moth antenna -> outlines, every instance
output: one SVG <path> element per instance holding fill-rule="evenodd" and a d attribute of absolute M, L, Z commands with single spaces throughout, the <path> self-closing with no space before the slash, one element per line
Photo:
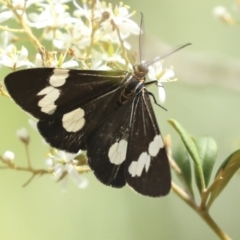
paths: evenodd
<path fill-rule="evenodd" d="M 143 39 L 143 32 L 144 20 L 144 16 L 142 12 L 140 12 L 141 16 L 140 26 L 139 37 L 139 60 L 141 65 L 142 61 L 142 56 L 143 52 L 142 54 Z"/>
<path fill-rule="evenodd" d="M 150 62 L 145 65 L 147 67 L 148 67 L 161 60 L 171 55 L 176 52 L 177 52 L 182 49 L 190 45 L 193 45 L 190 43 L 186 43 L 188 44 L 185 44 L 168 53 L 162 56 L 157 58 Z"/>

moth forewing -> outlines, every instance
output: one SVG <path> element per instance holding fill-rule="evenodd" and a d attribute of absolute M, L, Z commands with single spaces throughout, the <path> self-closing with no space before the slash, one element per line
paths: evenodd
<path fill-rule="evenodd" d="M 20 70 L 9 74 L 4 81 L 7 89 L 13 100 L 25 110 L 38 119 L 43 119 L 48 118 L 49 115 L 60 114 L 64 113 L 67 110 L 77 104 L 82 104 L 87 102 L 112 90 L 117 88 L 123 84 L 128 73 L 124 71 L 106 71 L 84 70 L 80 70 L 56 68 L 33 68 L 31 69 Z"/>
<path fill-rule="evenodd" d="M 21 107 L 39 120 L 38 125 L 39 131 L 48 143 L 52 146 L 70 152 L 77 152 L 81 149 L 86 149 L 85 143 L 86 137 L 106 119 L 108 115 L 115 111 L 120 89 L 131 74 L 124 71 L 106 71 L 62 69 L 54 68 L 37 68 L 21 70 L 10 74 L 5 78 L 5 85 L 13 100 Z"/>

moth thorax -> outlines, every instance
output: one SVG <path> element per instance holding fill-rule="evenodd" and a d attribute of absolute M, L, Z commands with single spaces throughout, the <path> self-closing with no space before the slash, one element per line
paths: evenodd
<path fill-rule="evenodd" d="M 126 83 L 121 92 L 119 96 L 119 97 L 118 101 L 121 105 L 126 103 L 128 100 L 130 98 L 137 92 L 141 89 L 142 89 L 144 85 L 143 81 L 139 81 L 139 79 L 137 79 L 135 75 L 133 75 L 130 80 Z"/>

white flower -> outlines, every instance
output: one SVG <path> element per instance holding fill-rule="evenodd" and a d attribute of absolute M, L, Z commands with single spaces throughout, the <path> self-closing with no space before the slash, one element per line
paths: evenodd
<path fill-rule="evenodd" d="M 34 4 L 40 4 L 38 3 L 45 1 L 43 0 L 26 0 L 28 1 L 22 0 L 11 0 L 11 3 L 13 7 L 19 11 L 25 8 L 27 8 Z M 19 12 L 20 15 L 23 12 Z"/>
<path fill-rule="evenodd" d="M 91 69 L 100 70 L 110 70 L 111 68 L 107 66 L 107 63 L 110 62 L 119 63 L 122 65 L 126 64 L 125 63 L 125 61 L 122 57 L 117 51 L 115 53 L 115 51 L 111 53 L 112 52 L 102 52 L 94 51 L 93 49 L 92 54 L 92 60 Z"/>
<path fill-rule="evenodd" d="M 10 43 L 15 37 L 15 35 L 10 32 L 6 31 L 2 31 L 0 35 L 0 41 L 1 43 L 0 48 L 4 50 L 4 49 L 8 48 L 7 47 Z"/>
<path fill-rule="evenodd" d="M 2 57 L 7 54 L 6 50 L 10 48 L 9 46 L 14 46 L 12 45 L 13 44 L 9 45 L 15 37 L 16 36 L 11 33 L 6 31 L 4 31 L 0 33 L 0 66 L 2 66 L 3 60 L 7 57 Z"/>
<path fill-rule="evenodd" d="M 37 53 L 35 57 L 34 66 L 37 67 L 43 67 L 43 63 L 42 58 L 40 53 Z"/>
<path fill-rule="evenodd" d="M 118 38 L 117 34 L 115 30 L 115 24 L 119 29 L 122 39 L 126 39 L 130 34 L 135 34 L 135 35 L 139 34 L 139 26 L 132 20 L 129 18 L 136 12 L 129 13 L 128 9 L 129 7 L 120 3 L 120 5 L 116 6 L 114 10 L 109 7 L 108 10 L 109 14 L 110 12 L 110 17 L 105 21 L 101 24 L 106 32 L 111 35 L 112 38 L 116 40 Z"/>
<path fill-rule="evenodd" d="M 71 48 L 77 52 L 77 55 L 80 59 L 81 55 L 79 51 L 80 50 L 86 50 L 86 46 L 87 47 L 90 45 L 91 39 L 91 29 L 87 26 L 85 25 L 81 19 L 80 18 L 77 22 L 73 24 L 67 29 L 67 33 L 59 31 L 55 36 L 53 42 L 54 46 L 60 49 L 64 49 Z"/>
<path fill-rule="evenodd" d="M 4 52 L 0 53 L 0 64 L 1 64 L 14 70 L 15 70 L 23 66 L 32 67 L 35 65 L 27 60 L 28 54 L 28 50 L 24 47 L 22 47 L 20 51 L 17 51 L 16 47 L 13 45 L 9 45 Z"/>
<path fill-rule="evenodd" d="M 13 162 L 15 155 L 12 151 L 7 151 L 3 154 L 2 159 L 3 157 L 3 161 L 8 162 Z"/>
<path fill-rule="evenodd" d="M 116 26 L 119 30 L 122 40 L 127 38 L 130 34 L 139 34 L 139 27 L 134 21 L 130 19 L 135 12 L 129 13 L 129 7 L 121 3 L 113 9 L 111 4 L 106 5 L 106 2 L 96 1 L 94 6 L 93 17 L 92 15 L 92 10 L 88 8 L 88 4 L 83 4 L 83 8 L 78 5 L 75 0 L 73 0 L 74 4 L 77 8 L 74 12 L 75 17 L 83 17 L 87 19 L 89 23 L 87 24 L 91 33 L 92 31 L 92 24 L 91 19 L 93 18 L 95 25 L 99 25 L 95 33 L 95 39 L 99 40 L 113 43 L 118 44 L 119 42 L 119 38 L 116 30 Z M 130 44 L 123 42 L 129 48 L 130 48 Z"/>
<path fill-rule="evenodd" d="M 222 6 L 218 6 L 214 8 L 213 12 L 216 17 L 221 18 L 226 17 L 224 16 L 229 16 L 230 15 L 225 7 Z"/>
<path fill-rule="evenodd" d="M 72 59 L 69 59 L 71 60 L 62 63 L 61 66 L 63 68 L 70 68 L 77 67 L 78 66 L 78 62 Z"/>
<path fill-rule="evenodd" d="M 22 16 L 22 18 L 26 19 L 26 15 L 25 12 L 27 8 L 34 4 L 40 4 L 38 3 L 45 1 L 43 0 L 12 0 L 7 4 L 11 4 L 13 8 L 17 11 L 17 14 Z M 14 18 L 14 15 L 12 11 L 7 10 L 6 11 L 7 7 L 6 6 L 2 6 L 1 10 L 6 10 L 0 13 L 0 23 L 9 20 L 10 18 Z M 24 13 L 23 11 L 24 9 Z"/>
<path fill-rule="evenodd" d="M 158 62 L 154 62 L 154 64 L 150 65 L 148 68 L 149 71 L 148 74 L 149 79 L 158 81 L 157 82 L 158 88 L 159 101 L 163 104 L 165 102 L 166 94 L 164 88 L 162 84 L 164 82 L 176 81 L 176 79 L 173 79 L 174 75 L 174 73 L 173 69 L 169 68 L 170 69 L 163 69 L 162 62 L 160 61 L 156 61 Z"/>
<path fill-rule="evenodd" d="M 235 22 L 231 15 L 227 10 L 227 9 L 222 6 L 218 6 L 214 8 L 213 13 L 214 16 L 223 21 L 228 23 L 229 24 L 233 24 Z"/>
<path fill-rule="evenodd" d="M 74 6 L 78 9 L 76 10 L 75 10 L 73 14 L 75 14 L 73 15 L 79 18 L 84 17 L 90 21 L 91 17 L 91 12 L 86 3 L 86 1 L 82 1 L 83 3 L 83 8 L 75 1 L 77 0 L 73 0 L 73 2 Z M 100 3 L 98 2 L 100 1 L 96 0 L 96 4 Z"/>
<path fill-rule="evenodd" d="M 48 4 L 44 3 L 39 3 L 39 6 L 43 8 L 43 9 L 39 14 L 37 13 L 31 13 L 28 15 L 32 22 L 29 22 L 29 25 L 36 28 L 47 28 L 54 31 L 54 30 L 59 28 L 63 28 L 67 26 L 71 26 L 71 24 L 77 21 L 77 19 L 70 16 L 70 14 L 65 10 L 69 7 L 63 4 L 70 1 L 71 0 L 54 0 L 56 1 L 52 1 Z"/>
<path fill-rule="evenodd" d="M 69 153 L 60 150 L 54 155 L 50 155 L 50 158 L 47 159 L 46 162 L 49 167 L 54 170 L 54 174 L 55 178 L 57 181 L 61 181 L 63 190 L 66 190 L 67 185 L 69 176 L 74 180 L 79 188 L 84 188 L 88 185 L 87 179 L 77 172 L 76 166 L 78 162 L 78 160 L 74 159 L 80 153 L 74 154 Z"/>
<path fill-rule="evenodd" d="M 69 59 L 71 60 L 65 61 L 65 60 L 67 56 L 68 51 L 64 51 L 66 52 L 64 54 L 60 54 L 58 58 L 57 56 L 57 53 L 52 53 L 54 58 L 50 59 L 50 61 L 46 63 L 47 65 L 47 67 L 54 67 L 69 68 L 76 67 L 78 66 L 78 62 L 72 59 L 74 58 Z"/>
<path fill-rule="evenodd" d="M 30 139 L 28 132 L 25 128 L 22 128 L 17 130 L 17 135 L 18 137 L 23 143 L 28 144 Z"/>
<path fill-rule="evenodd" d="M 13 15 L 11 11 L 3 11 L 5 12 L 1 12 L 0 15 L 0 23 L 1 23 L 10 19 L 10 17 L 11 19 Z"/>
<path fill-rule="evenodd" d="M 166 93 L 162 84 L 160 83 L 157 84 L 158 88 L 158 95 L 160 103 L 161 104 L 163 104 L 165 102 L 166 98 Z"/>

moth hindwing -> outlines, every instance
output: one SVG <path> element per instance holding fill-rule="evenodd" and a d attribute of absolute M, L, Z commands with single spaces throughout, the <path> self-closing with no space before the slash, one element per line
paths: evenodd
<path fill-rule="evenodd" d="M 89 160 L 89 164 L 97 178 L 106 185 L 120 188 L 127 184 L 140 194 L 154 197 L 166 195 L 170 189 L 170 172 L 168 159 L 161 135 L 156 120 L 145 84 L 145 76 L 148 70 L 146 66 L 140 65 L 131 73 L 119 71 L 74 70 L 51 68 L 41 68 L 22 70 L 9 74 L 5 79 L 6 88 L 13 99 L 23 109 L 38 119 L 38 128 L 41 134 L 51 146 L 71 152 L 77 152 L 81 149 L 86 149 Z"/>

